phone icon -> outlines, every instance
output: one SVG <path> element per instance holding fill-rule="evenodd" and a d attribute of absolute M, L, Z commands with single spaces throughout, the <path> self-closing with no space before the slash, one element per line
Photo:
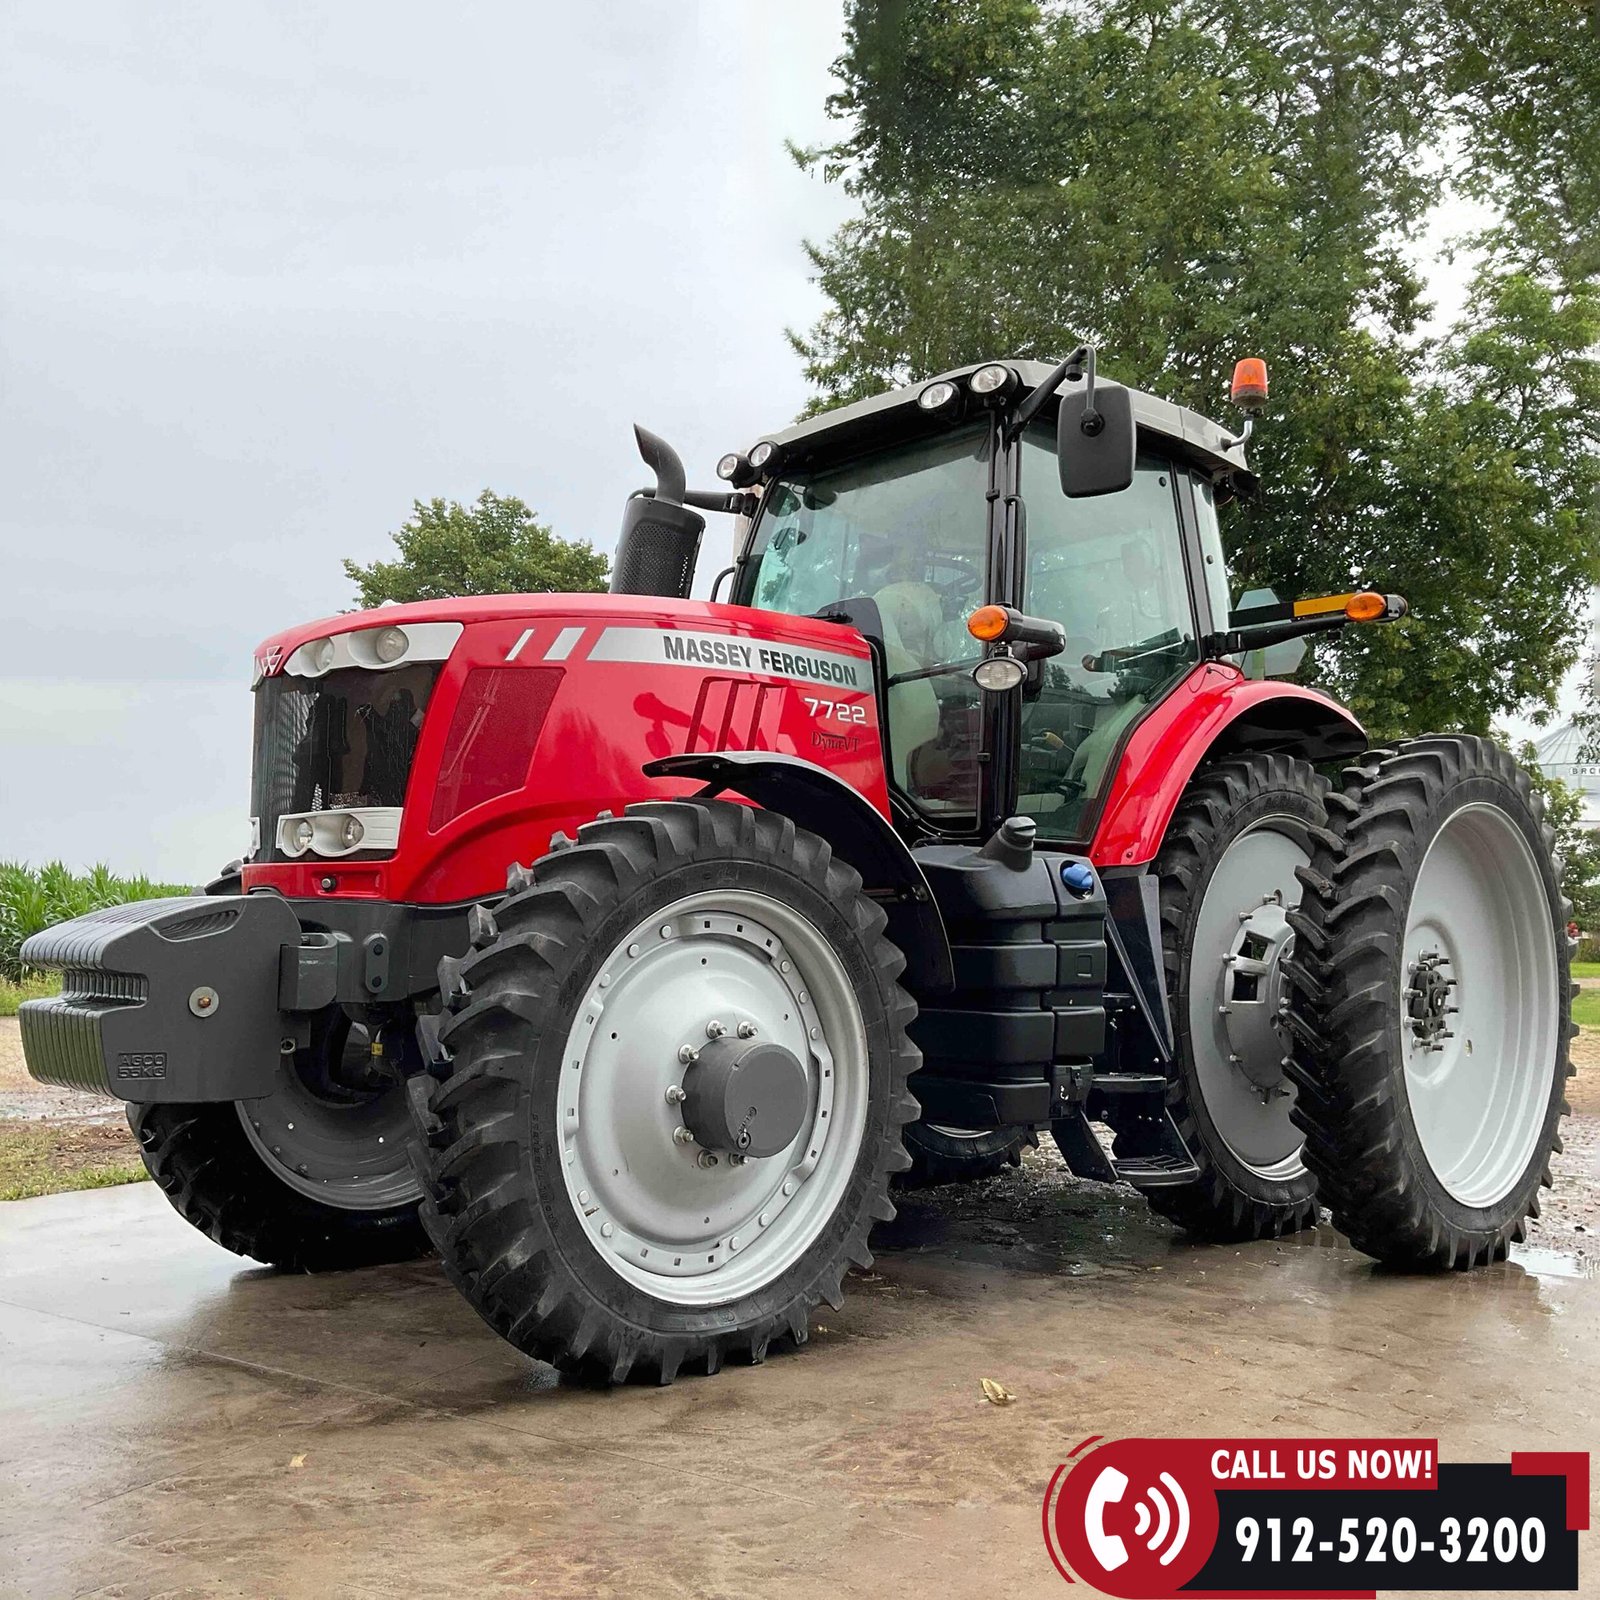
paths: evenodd
<path fill-rule="evenodd" d="M 1086 1538 L 1092 1554 L 1106 1572 L 1114 1571 L 1128 1560 L 1128 1553 L 1122 1538 L 1106 1532 L 1104 1521 L 1106 1505 L 1121 1501 L 1129 1483 L 1127 1476 L 1112 1466 L 1105 1466 L 1088 1492 L 1084 1510 Z"/>

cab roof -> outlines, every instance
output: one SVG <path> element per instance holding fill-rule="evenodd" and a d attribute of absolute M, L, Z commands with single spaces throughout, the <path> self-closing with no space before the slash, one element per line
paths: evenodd
<path fill-rule="evenodd" d="M 1014 398 L 1020 399 L 1055 370 L 1053 364 L 1028 359 L 997 362 L 976 362 L 813 416 L 780 432 L 763 435 L 779 447 L 780 458 L 787 467 L 809 459 L 869 449 L 882 442 L 943 431 L 963 416 L 969 419 L 980 412 L 963 381 L 984 365 L 1004 365 L 1016 373 L 1020 382 Z M 1216 474 L 1248 472 L 1243 442 L 1237 435 L 1192 410 L 1137 389 L 1130 389 L 1134 419 L 1140 429 L 1177 445 L 1192 463 Z M 954 382 L 963 397 L 964 409 L 955 414 L 923 412 L 916 404 L 917 397 L 929 384 L 943 380 Z M 1097 373 L 1096 390 L 1126 387 Z M 1053 418 L 1056 403 L 1052 398 L 1041 415 Z"/>

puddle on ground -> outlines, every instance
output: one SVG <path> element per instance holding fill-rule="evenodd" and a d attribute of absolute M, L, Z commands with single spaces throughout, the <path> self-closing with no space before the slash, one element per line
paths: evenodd
<path fill-rule="evenodd" d="M 1565 1253 L 1541 1247 L 1525 1245 L 1513 1245 L 1510 1252 L 1510 1260 L 1532 1275 L 1543 1278 L 1564 1279 L 1600 1279 L 1600 1263 Z"/>

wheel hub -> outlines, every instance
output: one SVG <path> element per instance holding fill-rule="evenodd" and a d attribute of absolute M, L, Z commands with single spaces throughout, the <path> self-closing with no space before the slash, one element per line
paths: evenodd
<path fill-rule="evenodd" d="M 753 1158 L 772 1157 L 791 1145 L 804 1123 L 809 1103 L 809 1087 L 804 1067 L 796 1056 L 780 1044 L 722 1035 L 700 1049 L 684 1073 L 682 1107 L 684 1123 L 698 1145 L 710 1151 Z"/>
<path fill-rule="evenodd" d="M 1443 970 L 1450 965 L 1449 958 L 1434 950 L 1423 954 L 1410 968 L 1411 981 L 1405 993 L 1407 1015 L 1413 1037 L 1425 1052 L 1443 1051 L 1446 1040 L 1455 1037 L 1447 1025 L 1447 1018 L 1460 1009 L 1449 1002 L 1458 982 Z"/>
<path fill-rule="evenodd" d="M 1287 999 L 1283 992 L 1282 969 L 1285 958 L 1292 953 L 1294 937 L 1280 893 L 1274 893 L 1252 910 L 1241 913 L 1240 927 L 1229 951 L 1223 955 L 1223 1000 L 1220 1008 L 1232 1063 L 1266 1100 L 1289 1091 L 1283 1074 L 1289 1052 L 1285 1029 Z"/>

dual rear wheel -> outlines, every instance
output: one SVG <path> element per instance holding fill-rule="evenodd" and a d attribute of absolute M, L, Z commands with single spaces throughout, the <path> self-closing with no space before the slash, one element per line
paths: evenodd
<path fill-rule="evenodd" d="M 1294 1230 L 1315 1220 L 1318 1202 L 1361 1250 L 1397 1265 L 1462 1267 L 1503 1256 L 1537 1210 L 1564 1105 L 1571 1032 L 1566 916 L 1550 834 L 1526 774 L 1489 740 L 1437 736 L 1370 756 L 1334 791 L 1303 762 L 1272 754 L 1217 763 L 1196 780 L 1172 823 L 1160 861 L 1162 923 L 1176 1046 L 1167 1100 L 1201 1173 L 1190 1185 L 1149 1191 L 1154 1207 L 1204 1236 L 1239 1239 Z"/>

